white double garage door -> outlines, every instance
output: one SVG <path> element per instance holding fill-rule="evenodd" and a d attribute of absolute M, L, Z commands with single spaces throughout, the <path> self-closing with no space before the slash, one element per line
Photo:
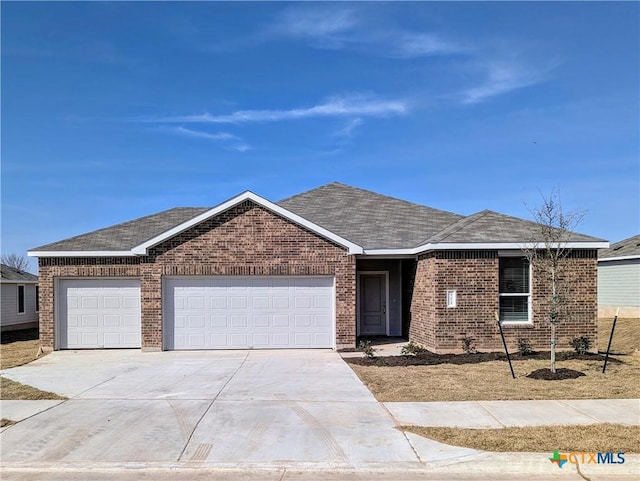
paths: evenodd
<path fill-rule="evenodd" d="M 163 281 L 163 316 L 164 348 L 177 350 L 194 349 L 325 348 L 334 348 L 335 331 L 334 277 L 300 277 L 296 276 L 258 277 L 215 276 L 211 277 L 166 277 Z M 141 321 L 140 282 L 134 279 L 64 279 L 59 281 L 57 313 L 58 325 L 58 345 L 60 349 L 133 348 L 141 347 Z"/>

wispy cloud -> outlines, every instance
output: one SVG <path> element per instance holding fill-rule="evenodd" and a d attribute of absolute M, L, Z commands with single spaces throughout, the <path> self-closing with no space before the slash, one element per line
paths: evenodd
<path fill-rule="evenodd" d="M 203 139 L 222 142 L 225 143 L 227 149 L 243 152 L 250 150 L 250 147 L 238 136 L 225 132 L 212 133 L 190 129 L 180 126 L 164 126 L 159 128 L 159 130 L 170 133 L 186 137 Z"/>
<path fill-rule="evenodd" d="M 204 123 L 241 124 L 253 122 L 274 122 L 312 118 L 333 117 L 385 117 L 405 114 L 409 110 L 406 102 L 402 100 L 385 100 L 358 95 L 353 96 L 332 97 L 325 101 L 312 106 L 287 109 L 259 110 L 240 110 L 227 114 L 216 115 L 207 113 L 192 115 L 139 119 L 144 122 L 163 123 Z"/>
<path fill-rule="evenodd" d="M 465 90 L 462 94 L 462 104 L 475 104 L 500 95 L 519 89 L 543 82 L 546 78 L 546 70 L 537 70 L 530 66 L 526 66 L 517 62 L 491 62 L 484 66 L 486 70 L 486 80 L 479 85 Z"/>
<path fill-rule="evenodd" d="M 439 55 L 446 55 L 467 52 L 469 48 L 461 43 L 445 39 L 433 32 L 419 32 L 390 28 L 386 26 L 363 21 L 362 13 L 350 8 L 329 6 L 311 8 L 306 6 L 285 9 L 276 21 L 267 29 L 268 34 L 306 40 L 311 47 L 326 49 L 344 49 L 360 51 L 385 57 L 412 58 Z"/>
<path fill-rule="evenodd" d="M 343 35 L 353 30 L 359 23 L 351 9 L 317 8 L 295 8 L 285 10 L 269 30 L 274 33 L 294 37 L 306 38 L 314 41 L 316 46 L 322 48 L 341 48 L 347 40 Z"/>
<path fill-rule="evenodd" d="M 457 54 L 470 51 L 469 48 L 458 42 L 446 40 L 435 34 L 429 33 L 400 32 L 392 35 L 393 41 L 389 42 L 392 52 L 395 56 L 409 58 L 437 55 Z"/>
<path fill-rule="evenodd" d="M 350 139 L 353 135 L 355 129 L 359 126 L 363 124 L 363 120 L 359 117 L 349 120 L 345 126 L 333 134 L 337 137 L 345 139 Z"/>

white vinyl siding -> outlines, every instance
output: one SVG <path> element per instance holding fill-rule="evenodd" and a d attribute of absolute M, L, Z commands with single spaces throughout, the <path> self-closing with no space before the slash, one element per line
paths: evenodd
<path fill-rule="evenodd" d="M 195 349 L 312 348 L 334 348 L 334 277 L 260 277 L 215 276 L 211 277 L 171 277 L 165 279 L 164 291 L 165 348 L 178 350 Z"/>
<path fill-rule="evenodd" d="M 640 259 L 628 259 L 630 260 L 600 262 L 598 265 L 598 304 L 604 306 L 640 306 Z"/>
<path fill-rule="evenodd" d="M 3 328 L 13 326 L 34 327 L 38 320 L 38 314 L 36 310 L 35 297 L 36 284 L 20 284 L 24 286 L 24 313 L 18 314 L 18 285 L 14 283 L 2 283 L 0 297 L 1 302 L 0 319 L 0 326 Z"/>

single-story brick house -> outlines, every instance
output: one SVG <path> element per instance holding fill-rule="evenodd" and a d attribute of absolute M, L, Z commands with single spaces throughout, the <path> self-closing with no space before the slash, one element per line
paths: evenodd
<path fill-rule="evenodd" d="M 500 349 L 501 343 L 494 313 L 499 311 L 510 345 L 523 336 L 537 348 L 548 348 L 548 324 L 538 312 L 545 301 L 545 287 L 535 278 L 521 252 L 522 245 L 536 240 L 537 224 L 486 210 L 466 217 L 334 182 L 275 203 L 247 191 L 213 208 L 176 208 L 33 249 L 28 255 L 39 257 L 40 293 L 40 334 L 43 347 L 53 349 L 140 347 L 144 350 L 254 348 L 353 348 L 359 335 L 403 336 L 437 352 L 460 351 L 462 338 L 473 337 L 478 349 Z M 559 326 L 559 339 L 587 335 L 595 339 L 597 306 L 596 268 L 598 248 L 608 247 L 607 241 L 576 233 L 570 240 L 574 269 L 579 275 L 571 319 Z"/>
<path fill-rule="evenodd" d="M 640 318 L 640 234 L 612 244 L 610 248 L 600 250 L 598 254 L 598 301 L 599 317 L 613 317 L 618 309 L 620 318 Z"/>
<path fill-rule="evenodd" d="M 1 288 L 0 297 L 0 331 L 6 331 L 33 328 L 38 326 L 38 313 L 39 309 L 38 300 L 38 277 L 28 272 L 4 264 L 0 264 L 0 284 Z"/>

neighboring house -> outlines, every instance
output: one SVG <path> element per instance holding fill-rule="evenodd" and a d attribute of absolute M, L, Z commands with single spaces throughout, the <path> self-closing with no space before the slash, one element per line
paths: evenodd
<path fill-rule="evenodd" d="M 599 317 L 614 317 L 617 308 L 620 308 L 619 317 L 640 318 L 640 234 L 613 244 L 607 249 L 600 250 L 598 254 L 598 295 Z"/>
<path fill-rule="evenodd" d="M 41 289 L 40 335 L 43 347 L 51 349 L 141 347 L 145 350 L 256 348 L 354 348 L 358 336 L 404 336 L 437 352 L 460 351 L 464 337 L 473 337 L 479 349 L 502 349 L 494 312 L 499 312 L 511 347 L 523 336 L 537 348 L 549 347 L 549 324 L 539 311 L 549 297 L 547 289 L 532 273 L 520 250 L 524 244 L 538 240 L 538 224 L 486 210 L 466 217 L 334 182 L 275 203 L 247 191 L 213 208 L 177 208 L 33 249 L 28 255 L 38 257 Z M 559 338 L 566 341 L 578 335 L 596 336 L 596 283 L 597 249 L 608 247 L 607 241 L 573 233 L 570 240 L 573 268 L 578 275 L 571 317 L 559 326 Z"/>
<path fill-rule="evenodd" d="M 0 264 L 1 272 L 0 285 L 1 283 L 1 294 L 0 329 L 3 331 L 38 327 L 38 277 L 27 272 L 2 264 Z"/>

